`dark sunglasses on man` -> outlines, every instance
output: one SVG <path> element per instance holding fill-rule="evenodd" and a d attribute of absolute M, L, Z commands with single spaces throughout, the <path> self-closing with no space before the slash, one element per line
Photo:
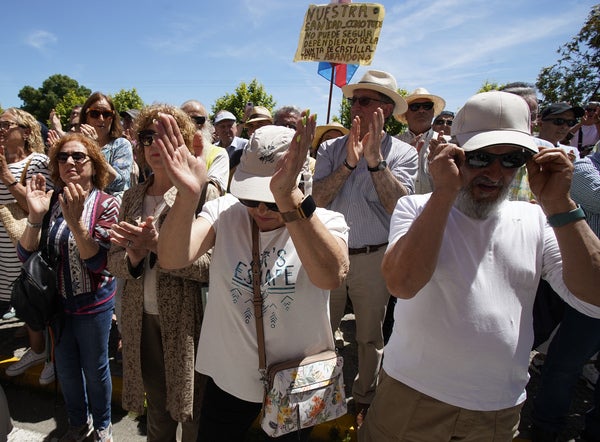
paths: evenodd
<path fill-rule="evenodd" d="M 202 126 L 206 121 L 206 116 L 191 116 L 192 120 L 199 126 Z"/>
<path fill-rule="evenodd" d="M 434 120 L 433 125 L 446 126 L 451 127 L 452 125 L 453 120 L 447 120 L 442 119 L 438 120 Z"/>
<path fill-rule="evenodd" d="M 572 128 L 574 126 L 579 122 L 575 119 L 554 118 L 546 118 L 541 120 L 551 122 L 555 125 L 557 126 L 561 126 L 565 124 Z"/>
<path fill-rule="evenodd" d="M 412 103 L 408 105 L 408 109 L 414 112 L 418 111 L 422 108 L 427 111 L 431 110 L 434 106 L 434 102 L 424 102 L 422 103 Z"/>
<path fill-rule="evenodd" d="M 533 156 L 532 152 L 525 150 L 518 151 L 501 154 L 495 154 L 488 152 L 477 150 L 475 151 L 465 152 L 466 163 L 471 168 L 483 168 L 488 167 L 498 159 L 503 167 L 510 169 L 518 168 L 522 166 Z"/>

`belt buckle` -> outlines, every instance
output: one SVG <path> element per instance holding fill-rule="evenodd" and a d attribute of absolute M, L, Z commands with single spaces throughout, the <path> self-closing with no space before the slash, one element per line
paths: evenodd
<path fill-rule="evenodd" d="M 365 252 L 367 254 L 369 254 L 371 251 L 371 247 L 373 246 L 368 245 L 364 248 L 366 249 Z"/>

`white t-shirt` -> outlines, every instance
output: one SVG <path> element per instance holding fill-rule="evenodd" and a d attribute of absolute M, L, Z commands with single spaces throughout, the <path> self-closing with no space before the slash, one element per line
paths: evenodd
<path fill-rule="evenodd" d="M 258 350 L 253 306 L 252 265 L 252 223 L 247 209 L 231 194 L 205 203 L 200 215 L 211 223 L 216 232 L 216 239 L 210 267 L 210 281 L 208 297 L 199 343 L 196 370 L 211 377 L 219 388 L 245 401 L 261 402 L 263 398 L 263 387 L 258 370 Z M 263 293 L 263 317 L 265 333 L 267 364 L 279 362 L 334 348 L 328 309 L 329 291 L 317 288 L 310 281 L 299 259 L 287 230 L 285 226 L 259 235 L 262 277 L 261 286 Z M 347 242 L 348 229 L 343 216 L 339 213 L 317 208 L 315 213 L 334 236 L 341 237 Z"/>
<path fill-rule="evenodd" d="M 430 281 L 411 300 L 398 299 L 394 314 L 395 323 L 391 338 L 384 351 L 383 367 L 390 376 L 427 395 L 449 404 L 471 410 L 498 410 L 517 405 L 525 400 L 530 350 L 533 342 L 533 304 L 540 277 L 545 278 L 565 301 L 584 314 L 600 318 L 600 308 L 581 301 L 568 291 L 562 279 L 562 261 L 555 236 L 539 206 L 519 201 L 505 201 L 496 214 L 482 220 L 470 218 L 453 208 L 449 215 L 435 271 Z M 412 222 L 422 211 L 431 194 L 404 197 L 399 200 L 391 220 L 389 247 L 407 232 Z"/>

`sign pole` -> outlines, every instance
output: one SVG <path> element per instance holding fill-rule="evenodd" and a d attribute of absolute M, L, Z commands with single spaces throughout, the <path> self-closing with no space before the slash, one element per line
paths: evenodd
<path fill-rule="evenodd" d="M 331 103 L 332 99 L 332 93 L 335 76 L 335 66 L 337 66 L 333 63 L 330 63 L 332 67 L 330 83 L 329 91 L 328 106 L 326 124 L 329 124 L 330 120 Z"/>

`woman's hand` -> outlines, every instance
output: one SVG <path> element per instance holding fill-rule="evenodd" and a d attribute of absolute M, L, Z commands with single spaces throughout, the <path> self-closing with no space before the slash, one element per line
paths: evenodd
<path fill-rule="evenodd" d="M 88 124 L 80 124 L 79 127 L 79 132 L 80 132 L 85 135 L 92 139 L 97 141 L 98 139 L 98 135 L 96 129 L 92 126 Z"/>
<path fill-rule="evenodd" d="M 206 165 L 201 157 L 195 157 L 186 146 L 176 121 L 171 115 L 161 113 L 156 121 L 157 133 L 155 140 L 161 152 L 161 156 L 169 179 L 183 197 L 199 199 L 202 190 L 207 180 L 207 174 Z"/>
<path fill-rule="evenodd" d="M 112 226 L 109 232 L 111 239 L 111 243 L 125 248 L 130 261 L 133 266 L 136 266 L 141 260 L 147 256 L 148 252 L 152 252 L 157 253 L 158 237 L 158 232 L 154 225 L 154 217 L 149 216 L 145 221 L 139 224 L 133 222 L 122 221 Z"/>
<path fill-rule="evenodd" d="M 82 216 L 85 200 L 88 194 L 79 184 L 68 183 L 64 188 L 62 193 L 59 197 L 59 202 L 63 216 L 69 227 L 72 231 L 76 229 Z"/>
<path fill-rule="evenodd" d="M 33 223 L 40 223 L 48 210 L 49 210 L 51 198 L 54 191 L 50 190 L 46 191 L 46 182 L 45 177 L 41 174 L 35 174 L 26 185 L 26 197 L 28 208 L 28 219 Z"/>

